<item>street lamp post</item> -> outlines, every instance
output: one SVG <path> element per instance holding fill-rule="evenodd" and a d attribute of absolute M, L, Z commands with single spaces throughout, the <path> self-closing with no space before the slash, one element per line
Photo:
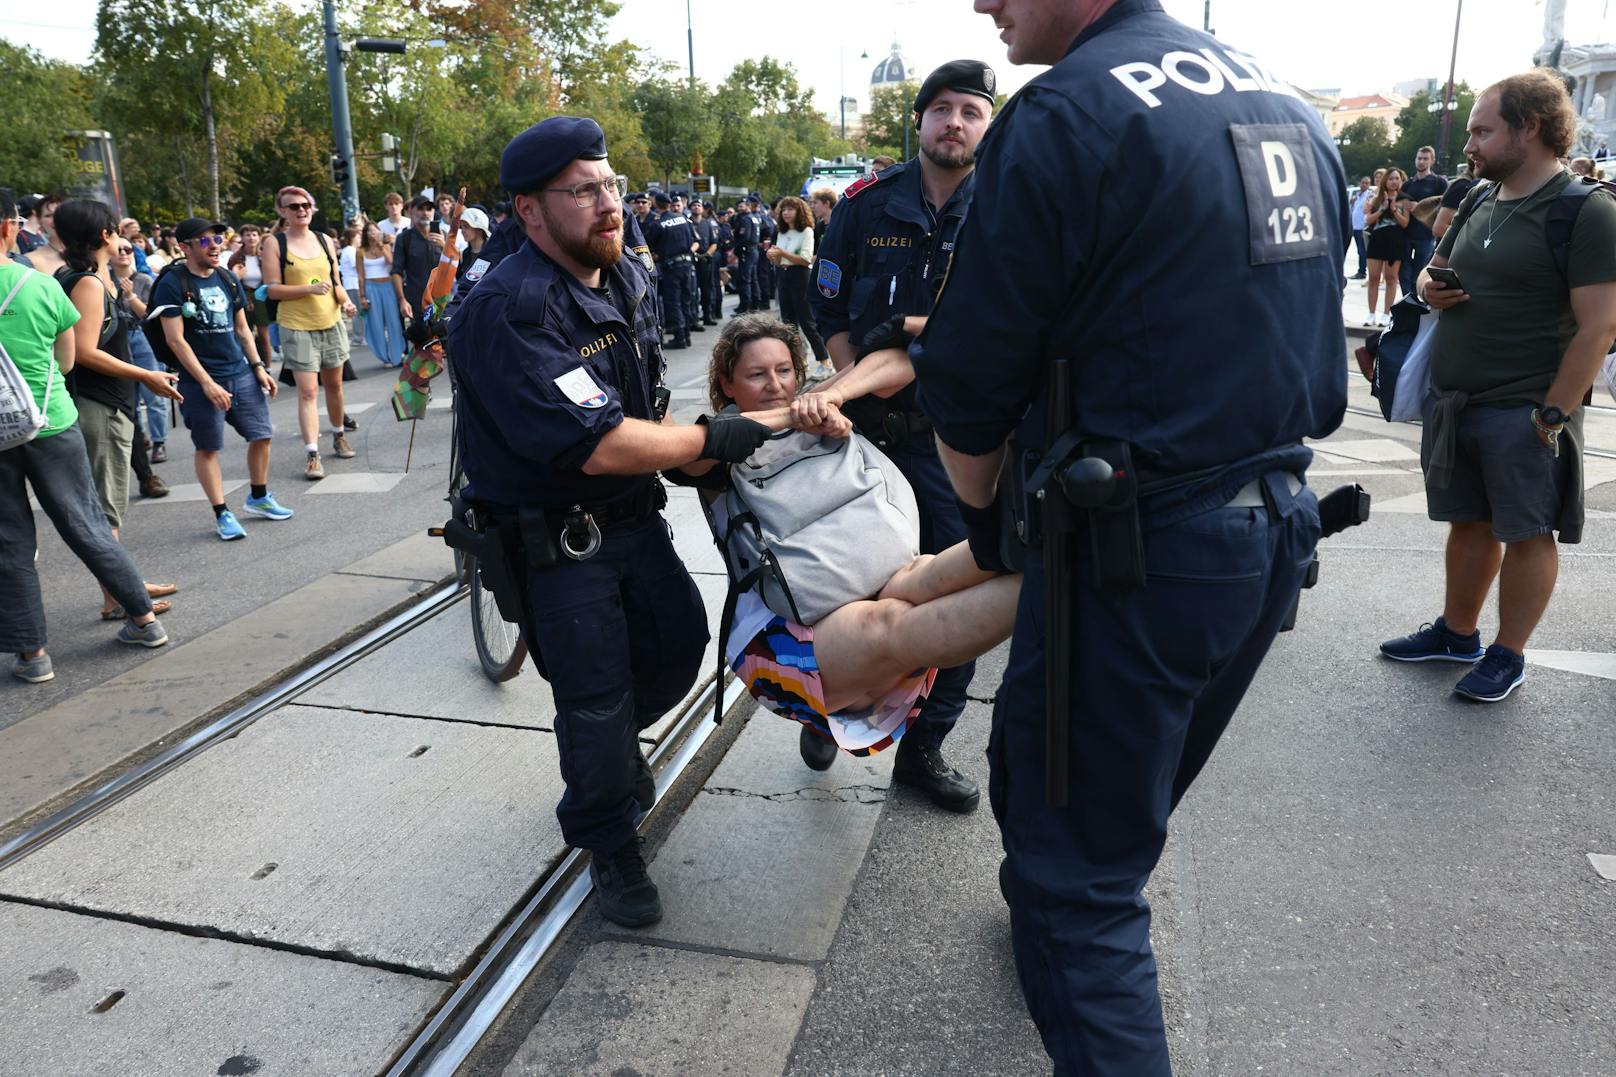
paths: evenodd
<path fill-rule="evenodd" d="M 1456 104 L 1454 100 L 1456 60 L 1463 0 L 1457 0 L 1456 7 L 1455 27 L 1450 58 L 1450 70 L 1443 101 L 1443 113 L 1438 146 L 1438 166 L 1445 175 L 1448 170 L 1448 151 L 1453 110 Z"/>
<path fill-rule="evenodd" d="M 360 212 L 349 106 L 344 66 L 348 46 L 342 42 L 338 32 L 334 0 L 323 0 L 324 49 L 331 106 L 334 150 L 332 155 L 333 177 L 341 192 L 343 223 L 353 220 Z M 360 38 L 351 47 L 360 51 L 403 54 L 407 44 L 400 39 Z"/>

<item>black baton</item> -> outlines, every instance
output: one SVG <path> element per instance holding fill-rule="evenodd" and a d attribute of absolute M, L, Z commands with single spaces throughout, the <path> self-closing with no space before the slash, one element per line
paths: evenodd
<path fill-rule="evenodd" d="M 1046 803 L 1053 807 L 1065 807 L 1068 801 L 1070 689 L 1072 506 L 1056 482 L 1039 491 L 1043 515 L 1043 538 L 1042 555 L 1044 572 L 1046 756 Z M 1051 451 L 1072 423 L 1069 362 L 1059 358 L 1050 364 L 1046 441 Z"/>

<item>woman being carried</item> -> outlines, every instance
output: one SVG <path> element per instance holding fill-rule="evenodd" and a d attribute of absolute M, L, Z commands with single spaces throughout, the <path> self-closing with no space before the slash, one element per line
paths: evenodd
<path fill-rule="evenodd" d="M 776 713 L 810 727 L 853 755 L 867 755 L 900 739 L 929 690 L 936 671 L 980 656 L 1011 635 L 1021 576 L 1000 576 L 979 568 L 964 542 L 936 555 L 920 555 L 898 570 L 874 596 L 851 600 L 808 626 L 773 613 L 754 589 L 741 596 L 730 624 L 726 661 L 760 702 Z M 833 402 L 796 397 L 805 373 L 806 349 L 798 330 L 764 315 L 729 322 L 715 347 L 709 369 L 709 393 L 715 410 L 732 406 L 777 431 L 793 429 L 837 437 L 858 436 Z M 720 535 L 725 529 L 723 491 L 730 486 L 730 470 L 711 461 L 685 467 L 674 479 L 699 487 Z M 908 361 L 899 351 L 872 367 Z M 845 537 L 850 550 L 861 538 L 851 533 Z"/>

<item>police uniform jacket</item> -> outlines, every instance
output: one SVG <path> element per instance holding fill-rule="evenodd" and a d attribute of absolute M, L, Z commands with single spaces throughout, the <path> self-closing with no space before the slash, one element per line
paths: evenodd
<path fill-rule="evenodd" d="M 755 213 L 739 213 L 734 216 L 733 235 L 734 246 L 737 251 L 743 251 L 757 246 L 760 238 L 760 224 Z"/>
<path fill-rule="evenodd" d="M 628 417 L 650 420 L 654 387 L 661 382 L 663 363 L 648 272 L 637 258 L 625 256 L 602 275 L 607 296 L 593 292 L 528 242 L 493 268 L 465 298 L 449 329 L 449 346 L 457 378 L 456 409 L 469 497 L 507 507 L 596 505 L 630 496 L 653 479 L 649 476 L 590 476 L 580 469 L 603 437 Z"/>
<path fill-rule="evenodd" d="M 778 236 L 778 227 L 771 212 L 765 210 L 761 210 L 755 215 L 758 222 L 760 242 L 774 243 Z"/>
<path fill-rule="evenodd" d="M 1140 479 L 1196 473 L 1226 465 L 1185 516 L 1268 470 L 1305 467 L 1312 455 L 1299 442 L 1333 432 L 1342 419 L 1346 397 L 1341 269 L 1349 226 L 1343 171 L 1334 146 L 1314 110 L 1258 62 L 1166 16 L 1154 0 L 1123 0 L 1079 36 L 1063 60 L 1027 85 L 996 119 L 977 150 L 976 197 L 940 302 L 913 349 L 923 407 L 945 445 L 970 455 L 991 452 L 1020 426 L 1023 445 L 1042 446 L 1047 365 L 1058 356 L 1071 360 L 1075 427 L 1092 438 L 1129 442 Z M 885 179 L 835 211 L 829 233 L 847 235 Z M 861 314 L 879 295 L 856 295 L 864 276 L 848 272 L 838 290 L 856 292 L 848 306 Z M 819 323 L 827 335 L 848 323 L 831 301 Z M 827 237 L 833 260 L 848 249 Z"/>
<path fill-rule="evenodd" d="M 484 276 L 513 252 L 525 245 L 527 238 L 519 220 L 513 213 L 497 225 L 472 263 L 457 277 L 455 293 L 445 311 L 445 318 L 452 320 L 469 290 Z M 622 240 L 625 252 L 638 258 L 651 273 L 653 281 L 656 276 L 653 260 L 637 220 L 632 213 L 625 211 L 623 215 L 623 229 Z"/>
<path fill-rule="evenodd" d="M 696 241 L 696 230 L 694 224 L 685 214 L 670 212 L 661 215 L 650 227 L 648 237 L 653 255 L 661 261 L 682 257 L 688 260 L 692 255 L 691 247 Z"/>
<path fill-rule="evenodd" d="M 693 222 L 696 239 L 700 248 L 698 255 L 703 258 L 709 257 L 709 248 L 719 242 L 719 232 L 717 224 L 710 218 L 703 218 L 700 222 Z"/>
<path fill-rule="evenodd" d="M 899 163 L 848 187 L 831 217 L 816 253 L 811 300 L 820 332 L 826 339 L 846 331 L 855 345 L 872 329 L 895 315 L 929 315 L 949 270 L 959 232 L 976 188 L 976 171 L 967 175 L 944 206 L 935 211 L 925 203 L 918 162 Z M 907 411 L 919 410 L 913 384 L 890 397 L 890 406 Z M 1025 234 L 1029 222 L 1021 219 L 1016 226 Z"/>

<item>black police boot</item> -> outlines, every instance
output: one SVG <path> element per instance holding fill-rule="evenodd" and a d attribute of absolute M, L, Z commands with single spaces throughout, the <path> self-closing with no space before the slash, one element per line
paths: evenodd
<path fill-rule="evenodd" d="M 694 322 L 690 324 L 689 329 L 692 332 L 700 333 L 705 331 L 705 323 L 699 322 Z"/>
<path fill-rule="evenodd" d="M 677 336 L 670 339 L 664 346 L 664 350 L 681 350 L 689 347 L 689 340 Z"/>
<path fill-rule="evenodd" d="M 799 732 L 799 750 L 804 763 L 814 771 L 824 771 L 829 769 L 835 761 L 838 751 L 836 744 L 805 724 Z"/>
<path fill-rule="evenodd" d="M 674 345 L 675 349 L 687 349 L 693 346 L 688 332 L 679 337 Z"/>
<path fill-rule="evenodd" d="M 641 811 L 648 812 L 654 807 L 656 798 L 655 779 L 649 763 L 642 750 L 637 750 L 632 768 L 631 791 Z"/>
<path fill-rule="evenodd" d="M 709 327 L 720 325 L 718 318 L 709 316 L 703 319 L 703 325 Z"/>
<path fill-rule="evenodd" d="M 950 766 L 938 748 L 921 745 L 917 737 L 911 735 L 899 740 L 893 772 L 893 781 L 920 789 L 937 806 L 959 813 L 970 813 L 978 807 L 980 794 L 977 784 Z"/>
<path fill-rule="evenodd" d="M 640 848 L 641 838 L 635 837 L 613 853 L 593 853 L 590 871 L 601 913 L 607 920 L 624 927 L 635 928 L 648 926 L 659 921 L 663 913 L 657 889 L 649 878 Z"/>

